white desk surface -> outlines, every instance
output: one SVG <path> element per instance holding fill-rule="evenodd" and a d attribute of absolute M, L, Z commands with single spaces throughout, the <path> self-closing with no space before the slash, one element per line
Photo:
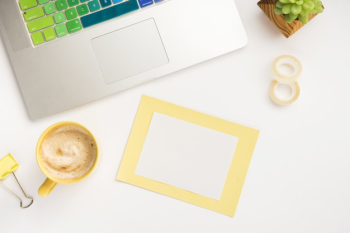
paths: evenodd
<path fill-rule="evenodd" d="M 249 38 L 249 43 L 245 48 L 190 68 L 81 107 L 39 121 L 33 121 L 28 118 L 19 89 L 2 41 L 0 43 L 0 157 L 12 152 L 21 166 L 16 173 L 28 194 L 34 195 L 34 205 L 26 210 L 20 210 L 18 200 L 10 195 L 4 188 L 0 186 L 0 232 L 12 233 L 65 232 L 111 232 L 134 233 L 142 232 L 163 233 L 193 232 L 214 233 L 282 233 L 302 232 L 333 233 L 350 233 L 350 104 L 350 79 L 349 72 L 350 50 L 350 32 L 347 17 L 350 4 L 349 0 L 323 0 L 326 10 L 288 40 L 282 35 L 256 5 L 257 1 L 235 0 Z M 251 163 L 235 216 L 231 218 L 205 209 L 120 182 L 115 179 L 142 93 L 154 97 L 235 122 L 258 128 L 261 132 Z M 70 120 L 82 123 L 95 132 L 103 147 L 103 158 L 96 172 L 85 181 L 72 185 L 58 185 L 51 195 L 45 199 L 38 197 L 37 190 L 45 178 L 36 163 L 35 150 L 37 139 L 45 128 L 54 123 L 65 120 Z M 281 54 L 290 54 L 300 58 L 305 68 L 300 80 L 301 92 L 300 99 L 292 105 L 285 107 L 275 106 L 270 100 L 267 91 L 272 78 L 271 65 L 274 59 Z"/>

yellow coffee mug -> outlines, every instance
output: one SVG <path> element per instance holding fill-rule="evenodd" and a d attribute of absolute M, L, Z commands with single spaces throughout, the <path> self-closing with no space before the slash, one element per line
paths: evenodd
<path fill-rule="evenodd" d="M 97 142 L 95 138 L 91 132 L 88 129 L 81 125 L 77 123 L 73 122 L 60 122 L 51 126 L 44 131 L 40 137 L 37 144 L 36 151 L 36 156 L 38 164 L 42 172 L 46 175 L 47 179 L 45 181 L 39 189 L 38 192 L 41 197 L 45 197 L 48 196 L 58 183 L 65 184 L 70 184 L 79 182 L 88 177 L 93 171 L 95 169 L 99 159 L 99 147 Z M 96 158 L 93 165 L 89 171 L 86 174 L 79 178 L 75 179 L 65 180 L 61 180 L 56 178 L 52 176 L 46 168 L 42 160 L 42 158 L 40 152 L 41 146 L 43 141 L 48 134 L 54 130 L 61 127 L 65 126 L 67 125 L 71 125 L 76 126 L 83 129 L 88 133 L 90 134 L 90 135 L 94 141 L 96 146 Z"/>

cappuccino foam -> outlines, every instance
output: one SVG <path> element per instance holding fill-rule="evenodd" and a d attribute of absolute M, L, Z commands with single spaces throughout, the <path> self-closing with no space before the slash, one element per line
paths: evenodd
<path fill-rule="evenodd" d="M 72 125 L 66 125 L 58 128 L 49 133 L 42 142 L 41 149 L 41 156 L 46 168 L 53 177 L 63 180 L 76 179 L 81 177 L 90 171 L 96 159 L 97 153 L 97 147 L 94 140 L 90 134 L 80 127 Z"/>

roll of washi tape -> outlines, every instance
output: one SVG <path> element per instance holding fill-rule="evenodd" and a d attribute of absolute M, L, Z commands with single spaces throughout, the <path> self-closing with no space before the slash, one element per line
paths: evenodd
<path fill-rule="evenodd" d="M 290 97 L 286 99 L 283 99 L 277 96 L 276 94 L 276 90 L 280 84 L 280 83 L 275 80 L 274 79 L 271 83 L 269 90 L 269 92 L 270 96 L 274 103 L 278 104 L 279 105 L 287 105 L 292 103 L 297 100 L 300 94 L 300 88 L 298 82 L 295 82 L 291 84 L 286 84 L 289 85 L 291 87 L 292 91 L 292 93 Z"/>
<path fill-rule="evenodd" d="M 292 56 L 288 55 L 284 55 L 275 59 L 274 63 L 273 64 L 273 69 L 274 77 L 278 82 L 286 84 L 290 84 L 296 82 L 302 72 L 302 65 L 300 61 L 296 58 Z M 286 65 L 292 68 L 294 71 L 290 74 L 285 74 L 281 71 L 280 67 Z"/>

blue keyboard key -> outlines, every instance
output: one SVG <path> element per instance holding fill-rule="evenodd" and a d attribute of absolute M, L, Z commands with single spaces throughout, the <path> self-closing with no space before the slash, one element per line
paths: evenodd
<path fill-rule="evenodd" d="M 85 28 L 98 24 L 103 22 L 120 16 L 125 14 L 139 9 L 139 7 L 137 3 L 137 0 L 129 0 L 129 1 L 104 9 L 82 17 L 80 19 L 83 26 Z"/>
<path fill-rule="evenodd" d="M 156 3 L 163 1 L 164 0 L 154 0 L 155 4 Z"/>
<path fill-rule="evenodd" d="M 142 8 L 153 4 L 153 0 L 138 0 L 139 3 L 141 7 Z"/>
<path fill-rule="evenodd" d="M 100 0 L 101 6 L 103 8 L 111 5 L 111 3 L 112 5 L 111 0 Z"/>
<path fill-rule="evenodd" d="M 100 8 L 101 8 L 99 3 L 98 0 L 93 0 L 89 2 L 88 3 L 88 7 L 89 5 L 90 12 L 94 12 L 95 11 L 100 10 Z"/>
<path fill-rule="evenodd" d="M 113 0 L 114 5 L 115 4 L 123 1 L 124 0 Z"/>

